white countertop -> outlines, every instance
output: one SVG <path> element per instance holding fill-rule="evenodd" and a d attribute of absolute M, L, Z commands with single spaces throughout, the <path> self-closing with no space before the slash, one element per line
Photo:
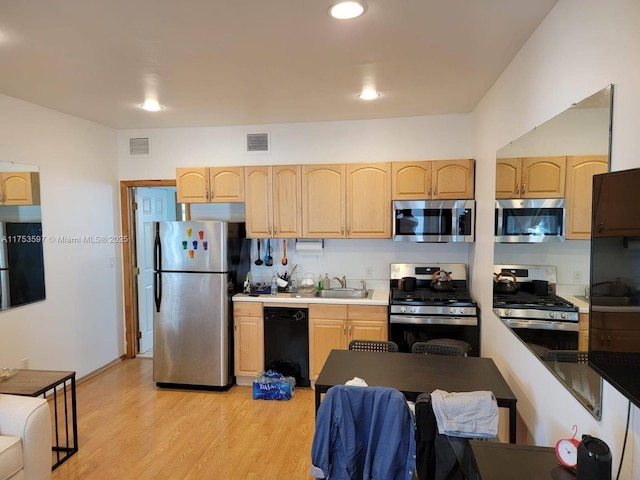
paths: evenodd
<path fill-rule="evenodd" d="M 278 295 L 264 294 L 252 295 L 240 293 L 236 294 L 232 297 L 232 301 L 255 302 L 293 304 L 335 304 L 374 305 L 388 305 L 389 301 L 389 289 L 381 288 L 373 289 L 372 298 L 334 298 L 312 297 L 296 297 L 288 293 L 279 293 Z"/>
<path fill-rule="evenodd" d="M 579 313 L 589 313 L 589 303 L 572 295 L 558 293 L 559 296 L 572 303 L 579 308 Z"/>

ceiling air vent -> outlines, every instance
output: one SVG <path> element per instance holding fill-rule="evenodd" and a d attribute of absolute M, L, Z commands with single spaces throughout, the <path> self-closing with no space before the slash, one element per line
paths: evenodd
<path fill-rule="evenodd" d="M 246 139 L 246 148 L 248 153 L 269 153 L 270 150 L 269 133 L 248 133 Z"/>
<path fill-rule="evenodd" d="M 139 137 L 135 138 L 129 138 L 129 156 L 135 157 L 146 156 L 150 156 L 150 138 L 146 137 Z"/>

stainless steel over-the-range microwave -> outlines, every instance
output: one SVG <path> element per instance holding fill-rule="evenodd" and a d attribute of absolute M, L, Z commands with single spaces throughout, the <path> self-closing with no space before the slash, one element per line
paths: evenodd
<path fill-rule="evenodd" d="M 495 241 L 503 243 L 528 243 L 565 242 L 565 199 L 506 199 L 496 201 L 495 216 Z"/>
<path fill-rule="evenodd" d="M 475 226 L 475 200 L 414 200 L 410 201 L 393 201 L 393 241 L 419 242 L 473 242 Z"/>

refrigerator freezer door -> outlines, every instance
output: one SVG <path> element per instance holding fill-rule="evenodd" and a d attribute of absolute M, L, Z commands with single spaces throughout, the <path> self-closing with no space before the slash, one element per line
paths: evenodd
<path fill-rule="evenodd" d="M 154 382 L 161 383 L 213 387 L 225 387 L 229 385 L 229 355 L 227 287 L 227 274 L 193 273 L 160 273 L 162 280 L 160 311 L 154 310 Z"/>
<path fill-rule="evenodd" d="M 226 248 L 227 230 L 227 222 L 209 221 L 204 222 L 190 221 L 188 222 L 158 222 L 153 224 L 156 231 L 155 246 L 155 262 L 154 269 L 164 271 L 215 272 L 228 272 Z"/>

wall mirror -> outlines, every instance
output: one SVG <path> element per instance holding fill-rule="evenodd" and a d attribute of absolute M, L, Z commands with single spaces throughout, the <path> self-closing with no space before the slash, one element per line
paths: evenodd
<path fill-rule="evenodd" d="M 39 177 L 39 170 L 37 166 L 5 162 L 0 163 L 0 311 L 24 305 L 45 299 L 45 289 L 40 198 Z"/>
<path fill-rule="evenodd" d="M 565 198 L 565 242 L 519 243 L 495 243 L 493 264 L 553 266 L 558 274 L 550 288 L 553 294 L 584 300 L 585 289 L 589 282 L 591 215 L 591 181 L 593 174 L 608 172 L 611 146 L 611 128 L 613 89 L 611 85 L 588 97 L 499 150 L 496 155 L 496 199 L 511 198 Z M 556 343 L 552 330 L 540 337 L 546 340 L 533 342 L 521 329 L 509 328 L 595 418 L 600 419 L 602 380 L 586 363 L 588 314 L 582 313 L 579 331 L 574 331 L 575 341 L 569 349 L 562 341 Z M 541 166 L 535 179 L 535 166 Z M 561 351 L 548 353 L 548 349 Z M 588 305 L 588 301 L 578 306 Z"/>

